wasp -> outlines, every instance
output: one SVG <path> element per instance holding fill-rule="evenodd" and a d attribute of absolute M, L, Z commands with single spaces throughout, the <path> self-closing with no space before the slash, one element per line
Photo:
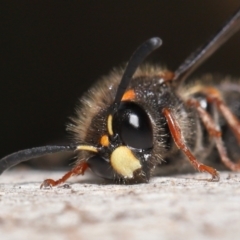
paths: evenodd
<path fill-rule="evenodd" d="M 0 173 L 17 164 L 43 155 L 69 151 L 75 153 L 77 158 L 76 165 L 59 180 L 48 179 L 44 180 L 40 187 L 51 187 L 61 184 L 74 175 L 83 175 L 87 168 L 100 177 L 120 183 L 147 183 L 150 179 L 154 172 L 165 174 L 191 171 L 193 169 L 210 174 L 213 181 L 219 181 L 220 177 L 217 169 L 229 169 L 233 171 L 240 171 L 240 150 L 237 146 L 240 142 L 240 86 L 238 80 L 220 78 L 209 75 L 194 81 L 186 81 L 195 70 L 231 37 L 240 29 L 240 8 L 208 42 L 188 57 L 174 73 L 158 66 L 142 64 L 146 57 L 162 45 L 162 40 L 157 37 L 151 38 L 138 47 L 131 57 L 125 68 L 115 70 L 95 84 L 81 99 L 76 111 L 76 116 L 72 118 L 72 122 L 68 125 L 67 130 L 73 134 L 75 141 L 68 145 L 58 145 L 37 147 L 16 152 L 5 157 L 0 160 Z"/>

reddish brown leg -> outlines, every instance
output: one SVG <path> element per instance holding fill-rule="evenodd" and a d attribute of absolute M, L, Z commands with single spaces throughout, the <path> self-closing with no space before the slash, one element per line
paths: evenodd
<path fill-rule="evenodd" d="M 217 170 L 211 167 L 205 165 L 197 161 L 197 160 L 193 155 L 189 149 L 186 145 L 184 141 L 184 139 L 177 121 L 171 112 L 171 110 L 167 108 L 164 108 L 163 111 L 164 116 L 166 117 L 169 128 L 172 136 L 177 147 L 183 151 L 184 153 L 188 158 L 190 162 L 193 166 L 196 169 L 201 172 L 207 172 L 211 174 L 212 176 L 212 181 L 219 181 L 220 178 L 218 173 Z"/>
<path fill-rule="evenodd" d="M 41 188 L 45 187 L 43 188 L 49 187 L 56 186 L 63 183 L 68 179 L 73 176 L 78 175 L 84 175 L 85 170 L 88 168 L 88 165 L 86 161 L 82 161 L 70 171 L 65 174 L 61 179 L 54 181 L 56 180 L 48 179 L 44 180 L 40 187 Z"/>
<path fill-rule="evenodd" d="M 216 105 L 218 109 L 224 117 L 230 127 L 238 142 L 239 145 L 240 143 L 240 122 L 238 119 L 231 111 L 221 99 L 217 97 L 211 97 L 209 96 L 207 100 L 208 100 L 208 102 L 216 104 Z"/>
<path fill-rule="evenodd" d="M 187 103 L 191 106 L 194 106 L 198 112 L 201 119 L 209 134 L 214 140 L 220 156 L 221 160 L 226 167 L 233 171 L 240 171 L 240 164 L 237 164 L 233 162 L 228 158 L 227 154 L 226 149 L 224 146 L 224 144 L 221 137 L 221 132 L 218 128 L 211 116 L 202 108 L 197 100 L 193 99 L 189 99 Z M 235 117 L 231 112 L 231 114 L 235 119 Z M 230 111 L 227 107 L 228 111 Z"/>

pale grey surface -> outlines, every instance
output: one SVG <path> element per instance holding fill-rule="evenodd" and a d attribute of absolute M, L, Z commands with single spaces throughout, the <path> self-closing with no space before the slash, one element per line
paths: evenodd
<path fill-rule="evenodd" d="M 240 239 L 240 174 L 226 172 L 221 174 L 221 181 L 216 183 L 199 180 L 210 176 L 203 174 L 193 174 L 170 177 L 161 177 L 153 178 L 149 184 L 131 185 L 109 185 L 100 180 L 89 180 L 89 176 L 72 178 L 70 188 L 57 188 L 40 190 L 39 187 L 42 180 L 49 177 L 56 179 L 62 176 L 63 172 L 14 171 L 4 173 L 0 178 L 0 239 L 43 239 L 47 240 L 76 239 L 183 239 Z"/>

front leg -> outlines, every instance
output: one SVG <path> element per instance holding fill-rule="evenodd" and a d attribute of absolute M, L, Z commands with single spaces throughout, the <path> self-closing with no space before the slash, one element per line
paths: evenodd
<path fill-rule="evenodd" d="M 219 174 L 216 169 L 213 168 L 203 164 L 197 161 L 197 160 L 193 155 L 190 150 L 185 143 L 182 133 L 177 121 L 174 116 L 170 109 L 166 108 L 164 108 L 163 111 L 163 113 L 167 121 L 171 134 L 176 145 L 179 149 L 183 151 L 194 168 L 201 172 L 207 172 L 211 174 L 213 176 L 212 177 L 211 181 L 219 181 L 220 178 Z"/>
<path fill-rule="evenodd" d="M 63 183 L 68 179 L 73 176 L 79 175 L 83 175 L 86 170 L 88 167 L 88 165 L 86 161 L 82 161 L 77 165 L 70 171 L 66 173 L 63 177 L 57 180 L 49 179 L 44 180 L 40 187 L 41 188 L 51 187 L 59 185 Z"/>

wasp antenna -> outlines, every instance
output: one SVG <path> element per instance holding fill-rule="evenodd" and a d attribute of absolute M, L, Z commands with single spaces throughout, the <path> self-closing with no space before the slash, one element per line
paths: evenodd
<path fill-rule="evenodd" d="M 136 70 L 145 58 L 152 52 L 158 48 L 162 45 L 162 41 L 159 37 L 155 37 L 148 40 L 138 47 L 137 49 L 133 54 L 130 59 L 123 75 L 120 83 L 117 90 L 116 96 L 114 101 L 114 105 L 118 105 L 118 104 L 121 100 L 124 93 L 130 82 L 132 77 Z"/>
<path fill-rule="evenodd" d="M 29 149 L 22 150 L 15 153 L 9 155 L 5 157 L 0 160 L 0 174 L 1 174 L 7 169 L 22 162 L 35 158 L 48 154 L 61 152 L 68 151 L 74 151 L 77 149 L 77 145 L 54 146 L 50 146 L 46 145 L 48 146 L 37 147 Z"/>
<path fill-rule="evenodd" d="M 177 80 L 177 84 L 180 84 L 184 82 L 184 80 L 206 60 L 217 50 L 228 40 L 240 29 L 240 9 L 238 9 L 236 13 L 231 16 L 231 17 L 209 41 L 204 45 L 198 49 L 185 60 L 179 67 L 175 72 L 175 75 L 174 80 Z"/>

